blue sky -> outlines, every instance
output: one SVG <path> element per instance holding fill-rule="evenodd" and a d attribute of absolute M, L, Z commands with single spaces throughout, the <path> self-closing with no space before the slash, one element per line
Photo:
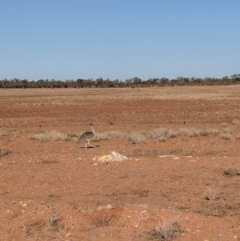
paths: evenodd
<path fill-rule="evenodd" d="M 83 78 L 106 78 L 123 80 L 136 76 L 143 79 L 167 77 L 171 79 L 178 77 L 222 77 L 240 73 L 240 0 L 120 0 L 0 0 L 0 79 L 8 79 L 15 78 L 32 80 L 45 79 L 61 80 Z"/>

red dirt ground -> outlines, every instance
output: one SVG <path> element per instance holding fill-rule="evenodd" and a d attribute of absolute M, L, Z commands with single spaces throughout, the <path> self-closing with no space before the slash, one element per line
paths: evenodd
<path fill-rule="evenodd" d="M 134 241 L 153 240 L 165 240 L 160 237 L 153 236 L 151 230 L 170 220 L 175 220 L 182 226 L 172 239 L 178 241 L 189 241 L 240 240 L 240 197 L 239 186 L 240 176 L 224 176 L 224 171 L 231 167 L 240 169 L 240 86 L 178 87 L 135 89 L 46 89 L 0 90 L 0 240 L 6 241 L 37 240 L 62 240 L 66 241 L 89 240 L 130 240 Z M 84 149 L 84 143 L 76 143 L 78 134 L 89 130 L 89 123 L 94 123 L 97 134 L 107 134 L 109 130 L 127 134 L 136 133 L 146 133 L 161 127 L 178 132 L 180 128 L 217 129 L 219 134 L 192 137 L 180 135 L 162 142 L 148 136 L 142 143 L 134 144 L 127 137 L 93 141 L 94 148 Z M 33 138 L 38 134 L 52 130 L 65 134 L 73 133 L 69 140 L 58 141 L 54 140 L 42 141 Z M 103 163 L 97 162 L 97 158 L 113 151 L 128 156 L 128 160 Z M 218 191 L 217 198 L 213 200 L 206 200 L 205 193 L 208 187 Z M 229 133 L 230 139 L 224 138 L 223 133 Z M 105 205 L 112 205 L 105 209 Z"/>

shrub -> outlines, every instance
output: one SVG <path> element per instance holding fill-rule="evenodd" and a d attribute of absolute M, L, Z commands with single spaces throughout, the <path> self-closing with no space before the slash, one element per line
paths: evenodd
<path fill-rule="evenodd" d="M 228 169 L 224 171 L 224 175 L 231 176 L 240 176 L 240 170 L 236 168 L 228 168 Z"/>
<path fill-rule="evenodd" d="M 197 129 L 193 128 L 181 128 L 180 130 L 180 134 L 183 135 L 193 137 L 199 136 L 200 134 L 200 133 Z"/>
<path fill-rule="evenodd" d="M 146 135 L 151 138 L 158 138 L 164 136 L 166 136 L 167 132 L 168 132 L 166 128 L 158 128 L 156 129 L 155 129 L 151 131 L 147 132 L 147 133 Z"/>
<path fill-rule="evenodd" d="M 145 142 L 145 138 L 142 134 L 138 132 L 133 132 L 135 133 L 130 134 L 129 140 L 130 140 L 132 144 L 137 144 Z"/>
<path fill-rule="evenodd" d="M 218 191 L 216 189 L 208 187 L 206 191 L 204 192 L 204 196 L 206 200 L 216 200 L 218 197 Z"/>
<path fill-rule="evenodd" d="M 168 241 L 171 240 L 180 233 L 182 232 L 180 223 L 174 219 L 170 220 L 169 220 L 164 223 L 160 225 L 158 225 L 158 227 L 153 229 L 150 233 L 151 236 L 156 239 L 160 240 L 164 240 Z"/>
<path fill-rule="evenodd" d="M 177 137 L 177 132 L 173 130 L 169 129 L 171 130 L 168 130 L 166 136 L 169 138 L 173 138 Z"/>
<path fill-rule="evenodd" d="M 56 140 L 66 141 L 70 139 L 68 136 L 68 135 L 63 134 L 54 130 L 50 130 L 52 131 L 48 132 L 37 134 L 30 138 L 33 139 L 41 141 L 55 140 L 58 141 Z"/>
<path fill-rule="evenodd" d="M 217 135 L 218 135 L 219 131 L 217 129 L 209 128 L 205 128 L 207 129 L 200 130 L 200 135 L 202 136 Z"/>
<path fill-rule="evenodd" d="M 159 142 L 165 142 L 167 139 L 167 137 L 165 136 L 160 136 L 158 139 Z"/>
<path fill-rule="evenodd" d="M 220 135 L 221 139 L 226 140 L 231 140 L 231 133 L 225 133 L 227 132 L 223 133 Z"/>
<path fill-rule="evenodd" d="M 2 157 L 9 154 L 11 152 L 7 149 L 0 149 L 0 157 Z"/>

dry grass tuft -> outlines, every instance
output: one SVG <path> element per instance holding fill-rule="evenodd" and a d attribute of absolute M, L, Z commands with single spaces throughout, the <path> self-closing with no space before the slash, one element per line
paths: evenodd
<path fill-rule="evenodd" d="M 240 121 L 238 119 L 234 119 L 232 123 L 235 125 L 239 126 L 240 125 Z"/>
<path fill-rule="evenodd" d="M 9 154 L 11 152 L 7 149 L 0 149 L 0 157 L 2 157 Z"/>
<path fill-rule="evenodd" d="M 206 128 L 201 130 L 200 131 L 200 135 L 202 136 L 217 135 L 219 134 L 219 131 L 217 129 L 211 128 Z"/>
<path fill-rule="evenodd" d="M 67 135 L 61 133 L 55 130 L 51 130 L 50 132 L 41 133 L 39 134 L 35 134 L 35 135 L 31 137 L 31 139 L 36 140 L 42 141 L 42 142 L 50 140 L 61 141 L 66 141 L 70 140 L 70 137 Z"/>
<path fill-rule="evenodd" d="M 236 168 L 231 168 L 233 167 L 229 168 L 228 169 L 224 171 L 224 175 L 229 176 L 240 176 L 240 170 Z"/>
<path fill-rule="evenodd" d="M 165 142 L 167 139 L 167 137 L 165 136 L 160 136 L 158 139 L 159 142 Z"/>
<path fill-rule="evenodd" d="M 225 132 L 220 135 L 221 139 L 226 140 L 231 140 L 231 133 Z"/>
<path fill-rule="evenodd" d="M 166 136 L 167 132 L 168 132 L 166 128 L 158 128 L 156 129 L 155 129 L 146 133 L 146 135 L 147 137 L 156 139 L 161 137 Z"/>
<path fill-rule="evenodd" d="M 218 194 L 219 192 L 214 188 L 208 187 L 204 193 L 204 196 L 206 200 L 214 200 L 218 199 Z"/>
<path fill-rule="evenodd" d="M 6 136 L 6 132 L 4 130 L 0 129 L 0 138 L 2 136 Z"/>
<path fill-rule="evenodd" d="M 181 128 L 180 130 L 180 134 L 186 136 L 195 137 L 200 135 L 200 131 L 194 128 Z"/>
<path fill-rule="evenodd" d="M 94 141 L 107 140 L 114 138 L 123 138 L 127 137 L 127 134 L 123 132 L 117 131 L 108 131 L 104 133 L 96 133 L 96 135 L 94 137 Z"/>
<path fill-rule="evenodd" d="M 94 215 L 92 220 L 92 224 L 97 227 L 100 227 L 109 226 L 114 222 L 116 218 L 115 214 L 112 213 L 111 210 L 104 209 L 97 211 Z"/>
<path fill-rule="evenodd" d="M 54 227 L 58 225 L 58 224 L 61 219 L 57 214 L 53 214 L 49 216 L 44 219 L 45 225 L 50 227 Z"/>
<path fill-rule="evenodd" d="M 130 134 L 129 139 L 133 145 L 134 144 L 144 143 L 146 139 L 145 138 L 142 134 L 138 132 L 133 132 L 135 133 Z"/>
<path fill-rule="evenodd" d="M 164 240 L 169 241 L 171 240 L 182 232 L 180 223 L 176 220 L 175 219 L 171 219 L 160 225 L 158 225 L 158 227 L 153 229 L 150 233 L 151 237 L 158 240 Z"/>
<path fill-rule="evenodd" d="M 176 138 L 178 134 L 177 132 L 171 129 L 167 131 L 166 137 L 171 138 Z"/>

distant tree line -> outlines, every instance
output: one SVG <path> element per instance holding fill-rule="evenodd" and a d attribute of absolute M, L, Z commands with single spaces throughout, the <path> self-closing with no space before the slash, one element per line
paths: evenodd
<path fill-rule="evenodd" d="M 229 85 L 240 84 L 240 74 L 235 74 L 229 77 L 227 76 L 220 78 L 212 78 L 208 77 L 204 78 L 197 78 L 193 77 L 189 78 L 181 77 L 177 77 L 176 79 L 160 78 L 151 78 L 144 80 L 138 77 L 130 78 L 123 81 L 117 79 L 113 80 L 100 78 L 95 79 L 86 79 L 68 80 L 62 81 L 58 80 L 40 79 L 36 81 L 30 81 L 26 79 L 21 79 L 15 78 L 10 80 L 6 79 L 0 80 L 0 88 L 118 88 L 133 87 L 131 88 L 140 87 L 151 87 L 155 86 L 159 87 L 172 86 L 195 86 L 218 85 Z"/>

